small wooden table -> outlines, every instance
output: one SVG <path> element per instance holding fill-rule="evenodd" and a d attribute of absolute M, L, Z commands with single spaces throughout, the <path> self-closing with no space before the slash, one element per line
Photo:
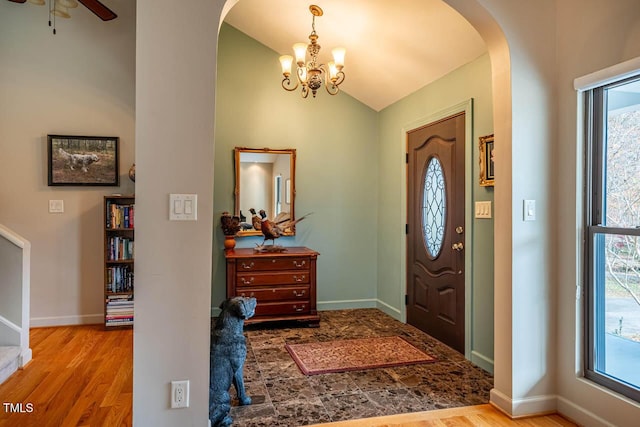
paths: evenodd
<path fill-rule="evenodd" d="M 316 264 L 319 253 L 305 247 L 289 247 L 283 252 L 257 252 L 250 248 L 237 248 L 225 251 L 226 265 L 226 291 L 228 299 L 235 296 L 256 297 L 257 303 L 255 316 L 245 322 L 246 324 L 268 321 L 287 320 L 295 320 L 308 323 L 312 327 L 319 326 L 320 317 L 317 312 L 316 305 Z"/>

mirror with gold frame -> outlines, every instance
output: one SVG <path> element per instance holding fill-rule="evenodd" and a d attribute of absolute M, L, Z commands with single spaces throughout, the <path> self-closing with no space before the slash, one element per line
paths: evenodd
<path fill-rule="evenodd" d="M 259 217 L 260 210 L 264 210 L 269 219 L 289 217 L 294 220 L 295 184 L 295 171 L 296 149 L 280 149 L 236 147 L 234 151 L 235 167 L 235 214 L 241 217 L 241 228 L 237 236 L 253 236 L 262 235 L 261 231 L 253 226 L 252 215 L 249 209 L 254 208 Z M 295 228 L 287 231 L 284 235 L 295 235 Z"/>

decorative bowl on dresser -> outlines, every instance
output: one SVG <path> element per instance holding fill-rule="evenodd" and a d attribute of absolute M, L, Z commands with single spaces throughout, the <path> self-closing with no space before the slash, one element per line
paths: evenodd
<path fill-rule="evenodd" d="M 316 263 L 319 253 L 305 247 L 287 247 L 285 252 L 257 252 L 250 248 L 237 248 L 225 251 L 226 264 L 227 298 L 238 296 L 255 297 L 258 303 L 254 317 L 246 321 L 247 324 L 267 321 L 286 320 L 295 320 L 308 323 L 312 327 L 319 326 L 320 317 L 316 308 Z"/>

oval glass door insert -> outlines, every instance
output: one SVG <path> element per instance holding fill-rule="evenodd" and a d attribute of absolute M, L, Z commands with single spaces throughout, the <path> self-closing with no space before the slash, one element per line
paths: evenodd
<path fill-rule="evenodd" d="M 444 176 L 442 166 L 439 160 L 435 157 L 432 157 L 428 164 L 425 176 L 423 192 L 422 223 L 425 245 L 430 256 L 434 258 L 438 256 L 442 248 L 444 237 L 446 214 L 446 194 Z"/>

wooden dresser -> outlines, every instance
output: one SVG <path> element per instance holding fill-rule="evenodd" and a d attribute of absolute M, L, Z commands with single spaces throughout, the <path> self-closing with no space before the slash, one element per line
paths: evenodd
<path fill-rule="evenodd" d="M 255 316 L 245 323 L 281 320 L 296 320 L 306 322 L 311 326 L 318 327 L 320 318 L 316 308 L 316 263 L 319 253 L 305 247 L 288 247 L 286 251 L 278 253 L 264 253 L 256 252 L 251 248 L 237 248 L 225 251 L 226 265 L 227 297 L 241 296 L 255 297 L 258 303 Z"/>

